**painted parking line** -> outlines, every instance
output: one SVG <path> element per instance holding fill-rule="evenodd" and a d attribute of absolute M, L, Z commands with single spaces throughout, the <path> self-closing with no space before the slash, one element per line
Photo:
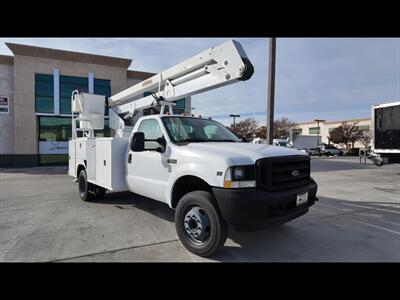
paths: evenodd
<path fill-rule="evenodd" d="M 321 204 L 327 207 L 342 211 L 351 212 L 349 211 L 357 212 L 356 210 L 348 208 L 337 207 L 332 205 L 327 204 L 323 202 L 319 202 L 318 204 Z M 362 209 L 361 211 L 363 211 Z"/>
<path fill-rule="evenodd" d="M 372 224 L 357 220 L 353 219 L 351 220 L 354 222 L 359 223 L 364 225 L 370 227 L 382 230 L 384 231 L 393 233 L 400 236 L 400 232 L 392 230 L 387 228 Z"/>
<path fill-rule="evenodd" d="M 363 213 L 361 212 L 356 214 L 367 218 L 370 219 L 379 220 L 377 221 L 381 222 L 397 226 L 399 226 L 400 229 L 400 223 L 386 220 L 382 219 L 377 216 L 374 216 L 370 214 L 366 213 Z"/>
<path fill-rule="evenodd" d="M 372 207 L 365 206 L 361 205 L 357 205 L 353 204 L 343 203 L 343 205 L 354 206 L 354 207 L 365 208 L 373 210 L 377 210 L 387 212 L 393 213 L 400 214 L 400 211 L 397 211 L 385 209 Z"/>

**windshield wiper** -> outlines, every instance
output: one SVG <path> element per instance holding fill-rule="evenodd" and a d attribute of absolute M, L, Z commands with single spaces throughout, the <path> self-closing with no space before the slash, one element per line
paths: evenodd
<path fill-rule="evenodd" d="M 238 141 L 237 141 L 229 139 L 210 139 L 206 141 L 209 142 L 240 142 Z"/>
<path fill-rule="evenodd" d="M 186 139 L 178 140 L 177 143 L 183 143 L 198 142 L 206 142 L 207 140 L 200 139 L 190 138 L 188 139 Z"/>
<path fill-rule="evenodd" d="M 199 142 L 238 142 L 240 141 L 236 141 L 229 139 L 198 139 L 193 138 L 189 139 L 185 139 L 177 141 L 176 142 L 180 144 L 182 143 Z"/>

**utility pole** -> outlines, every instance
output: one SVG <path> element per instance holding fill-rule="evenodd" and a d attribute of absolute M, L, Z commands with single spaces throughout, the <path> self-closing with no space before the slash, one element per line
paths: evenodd
<path fill-rule="evenodd" d="M 320 119 L 316 119 L 312 121 L 317 122 L 318 131 L 317 140 L 317 147 L 319 146 L 319 142 L 320 130 L 320 123 L 325 122 L 325 120 Z"/>
<path fill-rule="evenodd" d="M 276 52 L 276 38 L 270 38 L 269 43 L 269 62 L 268 85 L 268 89 L 267 112 L 267 127 L 266 140 L 267 144 L 273 144 L 274 120 L 274 107 L 275 85 L 275 74 Z"/>
<path fill-rule="evenodd" d="M 240 117 L 240 115 L 236 114 L 231 114 L 228 116 L 233 117 L 233 125 L 235 128 L 236 125 L 236 121 L 235 123 L 236 117 Z"/>

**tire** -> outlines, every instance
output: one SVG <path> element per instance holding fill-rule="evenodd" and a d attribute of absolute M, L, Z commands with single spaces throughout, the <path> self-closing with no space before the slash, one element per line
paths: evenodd
<path fill-rule="evenodd" d="M 327 157 L 331 156 L 331 154 L 332 153 L 328 152 L 326 154 Z"/>
<path fill-rule="evenodd" d="M 222 248 L 228 236 L 228 226 L 226 221 L 222 217 L 217 207 L 213 204 L 215 200 L 214 196 L 210 193 L 205 191 L 193 191 L 183 196 L 178 203 L 175 214 L 175 226 L 179 238 L 184 247 L 189 251 L 197 255 L 204 257 L 208 257 L 212 255 Z"/>
<path fill-rule="evenodd" d="M 89 192 L 90 188 L 90 183 L 87 182 L 87 177 L 86 172 L 84 169 L 80 171 L 78 179 L 78 187 L 80 198 L 84 201 L 90 201 L 95 197 Z"/>

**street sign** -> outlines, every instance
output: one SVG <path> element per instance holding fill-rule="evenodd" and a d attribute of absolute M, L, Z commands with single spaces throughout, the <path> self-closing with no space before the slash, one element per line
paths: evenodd
<path fill-rule="evenodd" d="M 9 114 L 9 98 L 4 96 L 0 96 L 0 114 Z"/>

